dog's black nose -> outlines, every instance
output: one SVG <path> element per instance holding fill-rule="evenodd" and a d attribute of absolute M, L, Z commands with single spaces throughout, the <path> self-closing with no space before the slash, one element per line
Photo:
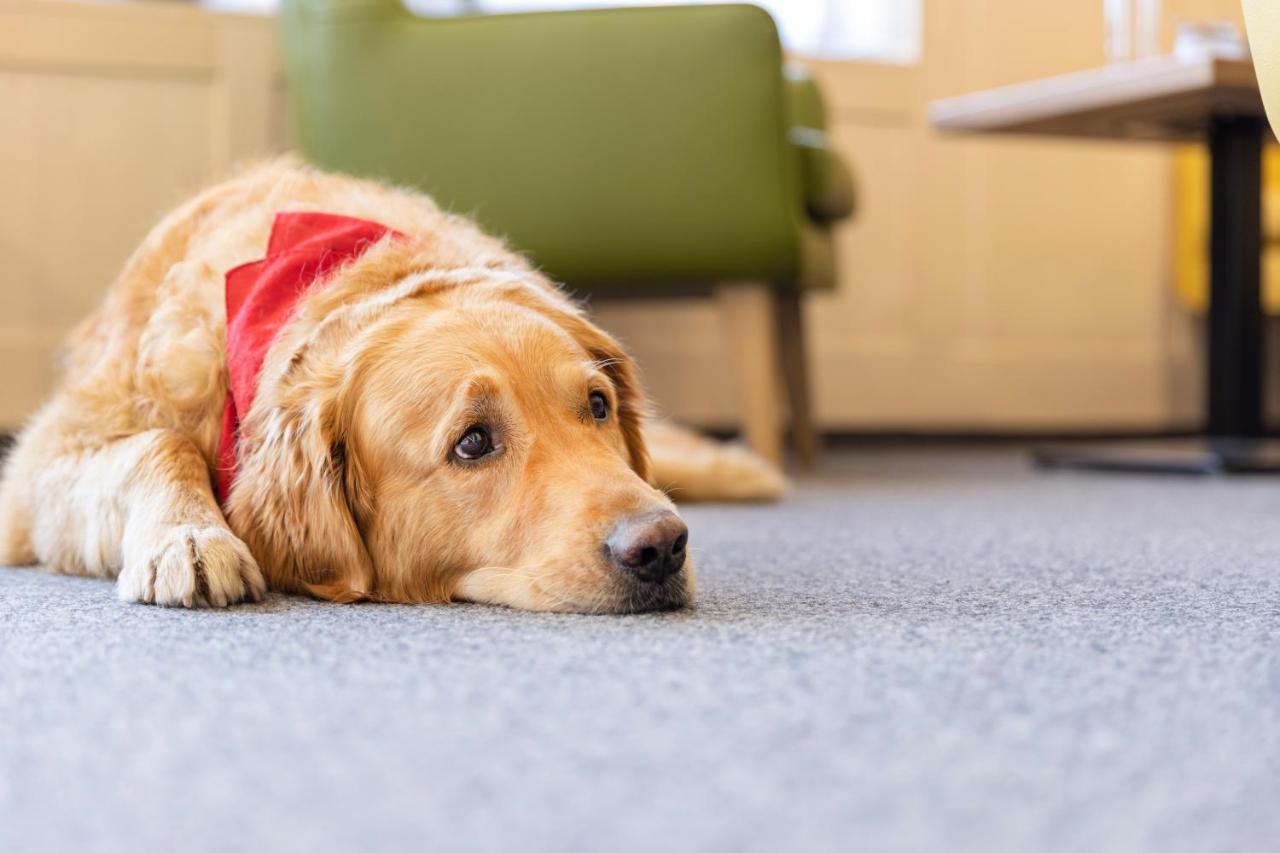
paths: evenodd
<path fill-rule="evenodd" d="M 617 523 L 605 544 L 605 549 L 614 566 L 644 582 L 659 583 L 679 571 L 685 563 L 688 534 L 686 525 L 672 512 L 664 510 L 654 513 L 623 519 Z"/>

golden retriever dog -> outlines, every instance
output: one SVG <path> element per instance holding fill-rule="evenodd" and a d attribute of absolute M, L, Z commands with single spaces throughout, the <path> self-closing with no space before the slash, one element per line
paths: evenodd
<path fill-rule="evenodd" d="M 633 361 L 577 305 L 519 255 L 420 194 L 318 171 L 286 158 L 255 167 L 197 197 L 165 218 L 136 250 L 99 309 L 74 332 L 67 346 L 63 383 L 17 438 L 0 483 L 0 565 L 41 564 L 55 572 L 115 578 L 120 599 L 165 605 L 219 607 L 261 597 L 268 589 L 342 602 L 485 602 L 538 610 L 622 612 L 677 608 L 693 601 L 695 581 L 686 528 L 658 481 L 703 497 L 776 497 L 781 478 L 759 459 L 659 425 L 656 472 L 646 445 L 645 403 Z M 343 250 L 276 233 L 311 214 L 314 222 L 356 223 Z M 248 297 L 231 287 L 236 276 L 246 277 Z"/>

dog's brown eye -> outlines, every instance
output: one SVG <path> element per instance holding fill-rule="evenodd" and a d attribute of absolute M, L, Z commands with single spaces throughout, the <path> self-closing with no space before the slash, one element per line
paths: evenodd
<path fill-rule="evenodd" d="M 485 426 L 471 426 L 454 447 L 454 454 L 461 460 L 470 461 L 478 459 L 490 454 L 495 450 L 490 432 Z"/>
<path fill-rule="evenodd" d="M 607 397 L 601 391 L 593 391 L 589 396 L 590 411 L 593 417 L 597 420 L 603 420 L 607 418 L 609 409 L 609 405 Z"/>

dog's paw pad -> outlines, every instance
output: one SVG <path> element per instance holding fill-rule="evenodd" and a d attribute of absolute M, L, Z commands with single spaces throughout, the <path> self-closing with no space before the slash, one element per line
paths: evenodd
<path fill-rule="evenodd" d="M 261 571 L 244 543 L 225 527 L 184 525 L 163 529 L 134 555 L 126 555 L 126 564 L 117 582 L 120 599 L 168 606 L 199 607 L 221 607 L 248 600 L 259 601 L 265 592 L 266 584 Z"/>

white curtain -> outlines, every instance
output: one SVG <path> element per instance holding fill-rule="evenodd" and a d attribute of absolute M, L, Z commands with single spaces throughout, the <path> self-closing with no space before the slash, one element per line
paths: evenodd
<path fill-rule="evenodd" d="M 921 45 L 921 0 L 753 0 L 757 4 L 767 9 L 778 23 L 784 46 L 799 54 L 836 59 L 852 59 L 907 64 L 919 61 Z M 670 0 L 496 0 L 406 0 L 406 5 L 417 13 L 428 15 L 446 15 L 473 12 L 509 12 L 614 6 L 671 5 Z M 694 3 L 722 2 L 726 0 L 683 0 Z"/>
<path fill-rule="evenodd" d="M 797 54 L 823 58 L 910 64 L 919 61 L 921 48 L 921 0 L 753 0 L 756 4 L 768 10 L 778 25 L 783 42 L 787 49 Z M 417 14 L 429 16 L 624 6 L 671 5 L 671 0 L 505 0 L 405 0 L 405 5 Z M 202 5 L 226 11 L 272 13 L 279 0 L 200 0 Z M 687 3 L 726 2 L 722 0 L 683 0 Z"/>

